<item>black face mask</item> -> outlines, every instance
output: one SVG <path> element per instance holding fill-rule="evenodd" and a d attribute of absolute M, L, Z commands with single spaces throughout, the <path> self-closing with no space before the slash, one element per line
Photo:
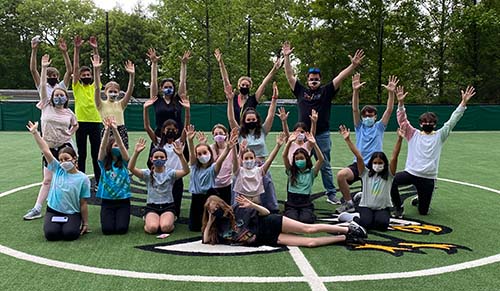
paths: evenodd
<path fill-rule="evenodd" d="M 256 128 L 257 126 L 257 122 L 246 122 L 245 124 L 246 128 L 249 128 L 247 129 L 252 130 Z"/>
<path fill-rule="evenodd" d="M 175 139 L 176 135 L 177 136 L 176 132 L 172 130 L 168 130 L 165 134 L 165 137 L 168 139 Z"/>
<path fill-rule="evenodd" d="M 83 84 L 88 85 L 92 83 L 92 78 L 88 77 L 89 78 L 80 78 L 80 80 Z"/>
<path fill-rule="evenodd" d="M 242 95 L 248 95 L 249 93 L 249 88 L 247 87 L 240 87 L 240 88 L 239 90 Z"/>
<path fill-rule="evenodd" d="M 58 79 L 56 78 L 47 78 L 47 83 L 52 86 L 54 86 L 58 83 Z"/>
<path fill-rule="evenodd" d="M 224 216 L 224 211 L 220 208 L 217 209 L 217 210 L 213 212 L 213 214 L 215 217 L 216 218 L 220 218 Z"/>
<path fill-rule="evenodd" d="M 434 129 L 435 125 L 433 124 L 425 124 L 421 126 L 422 130 L 427 133 L 431 133 Z"/>

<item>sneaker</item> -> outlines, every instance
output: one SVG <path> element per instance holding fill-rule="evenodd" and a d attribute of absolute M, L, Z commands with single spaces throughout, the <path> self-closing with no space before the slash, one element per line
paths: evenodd
<path fill-rule="evenodd" d="M 367 233 L 365 229 L 354 221 L 353 221 L 349 224 L 348 229 L 348 231 L 346 235 L 346 240 L 347 242 L 358 243 L 364 243 L 364 239 L 367 238 Z"/>
<path fill-rule="evenodd" d="M 392 216 L 395 218 L 402 219 L 404 214 L 404 207 L 402 206 L 400 208 L 396 208 L 395 206 Z"/>
<path fill-rule="evenodd" d="M 356 193 L 353 197 L 352 200 L 354 204 L 355 205 L 359 205 L 360 202 L 362 197 L 362 192 L 360 192 Z"/>
<path fill-rule="evenodd" d="M 341 206 L 336 209 L 336 213 L 349 212 L 355 212 L 355 208 L 353 203 L 351 202 L 346 202 L 341 205 Z"/>
<path fill-rule="evenodd" d="M 329 203 L 333 205 L 339 205 L 341 204 L 340 200 L 335 196 L 333 195 L 329 196 L 328 196 L 326 200 Z"/>
<path fill-rule="evenodd" d="M 359 213 L 355 213 L 343 212 L 339 214 L 338 217 L 339 222 L 352 222 L 355 217 L 360 217 Z"/>
<path fill-rule="evenodd" d="M 419 196 L 415 196 L 411 201 L 411 205 L 413 206 L 417 206 L 419 202 L 418 197 Z"/>
<path fill-rule="evenodd" d="M 42 217 L 41 212 L 35 208 L 34 208 L 30 210 L 29 210 L 27 214 L 23 216 L 23 219 L 26 220 L 32 220 L 37 219 Z"/>

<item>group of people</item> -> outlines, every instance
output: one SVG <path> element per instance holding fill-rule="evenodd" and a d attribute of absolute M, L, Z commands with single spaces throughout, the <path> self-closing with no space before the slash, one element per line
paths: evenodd
<path fill-rule="evenodd" d="M 88 40 L 94 54 L 91 59 L 92 67 L 79 66 L 79 53 L 84 42 L 78 35 L 74 40 L 73 66 L 70 61 L 65 40 L 58 41 L 67 67 L 64 80 L 59 83 L 59 72 L 50 66 L 51 60 L 47 54 L 42 57 L 40 74 L 37 70 L 36 58 L 39 39 L 33 39 L 30 69 L 40 95 L 41 125 L 42 136 L 38 132 L 38 122 L 29 122 L 27 126 L 43 153 L 44 179 L 35 205 L 23 218 L 29 220 L 41 217 L 43 202 L 48 199 L 43 231 L 47 240 L 73 240 L 88 231 L 88 212 L 86 199 L 90 197 L 91 183 L 84 173 L 88 135 L 94 171 L 96 197 L 101 199 L 101 231 L 106 235 L 127 233 L 130 220 L 130 173 L 146 183 L 147 199 L 144 217 L 144 231 L 151 234 L 172 232 L 180 213 L 184 188 L 183 177 L 190 174 L 188 189 L 192 195 L 189 213 L 189 230 L 203 233 L 203 243 L 225 243 L 243 245 L 277 244 L 314 247 L 343 241 L 360 242 L 367 236 L 366 229 L 387 229 L 393 204 L 397 216 L 402 216 L 403 210 L 397 186 L 413 184 L 417 187 L 419 213 L 427 214 L 432 196 L 442 145 L 464 112 L 467 102 L 475 93 L 471 86 L 462 93 L 462 102 L 442 128 L 436 131 L 437 117 L 432 113 L 424 113 L 419 120 L 421 130 L 414 129 L 406 118 L 404 100 L 407 94 L 395 76 L 389 77 L 387 107 L 381 119 L 377 122 L 377 109 L 373 106 L 365 106 L 359 111 L 360 74 L 353 74 L 365 56 L 361 49 L 350 58 L 351 63 L 330 82 L 321 86 L 321 70 L 312 67 L 307 73 L 307 84 L 303 85 L 294 74 L 290 60 L 293 47 L 286 41 L 282 48 L 283 59 L 277 58 L 272 68 L 255 93 L 251 95 L 252 79 L 245 76 L 238 79 L 236 90 L 231 85 L 221 52 L 217 49 L 214 54 L 220 69 L 227 101 L 228 129 L 221 123 L 214 125 L 211 132 L 214 142 L 210 145 L 204 133 L 195 130 L 190 117 L 190 103 L 186 88 L 187 65 L 191 55 L 188 50 L 180 59 L 180 75 L 178 87 L 172 78 L 162 79 L 158 85 L 158 62 L 160 58 L 152 48 L 147 53 L 151 67 L 150 97 L 143 106 L 144 128 L 151 141 L 146 169 L 137 168 L 138 155 L 147 148 L 145 139 L 139 139 L 130 158 L 128 136 L 123 114 L 134 89 L 134 65 L 130 60 L 124 64 L 129 76 L 127 91 L 122 93 L 118 83 L 111 81 L 104 85 L 104 100 L 101 95 L 100 67 L 102 63 L 94 36 Z M 352 75 L 352 107 L 356 144 L 351 143 L 349 128 L 340 126 L 340 133 L 355 157 L 352 164 L 338 172 L 337 179 L 343 202 L 337 210 L 349 223 L 345 226 L 315 224 L 314 206 L 311 200 L 313 182 L 320 172 L 328 203 L 338 204 L 330 161 L 331 146 L 330 129 L 331 102 L 344 80 Z M 276 113 L 278 86 L 273 82 L 273 94 L 265 119 L 256 110 L 267 85 L 283 65 L 290 88 L 297 99 L 299 119 L 290 132 L 288 125 L 288 113 L 282 107 Z M 276 190 L 269 169 L 283 144 L 282 158 L 287 178 L 287 199 L 283 215 L 279 214 Z M 397 116 L 400 127 L 390 163 L 382 149 L 384 132 L 392 114 L 395 97 L 398 102 Z M 275 146 L 270 152 L 265 144 L 276 114 L 280 118 L 284 130 L 276 136 Z M 403 139 L 408 140 L 408 154 L 405 171 L 396 173 L 397 160 Z M 363 182 L 359 203 L 354 203 L 348 186 L 358 180 Z M 68 89 L 71 72 L 76 116 L 68 107 Z M 295 234 L 325 232 L 330 234 L 320 237 L 308 237 Z M 152 106 L 155 114 L 155 129 L 150 125 L 149 112 Z M 71 138 L 76 132 L 76 146 Z M 360 214 L 348 215 L 356 209 Z"/>

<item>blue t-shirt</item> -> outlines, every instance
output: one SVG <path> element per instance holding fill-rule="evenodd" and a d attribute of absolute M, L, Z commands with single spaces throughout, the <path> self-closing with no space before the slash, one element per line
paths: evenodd
<path fill-rule="evenodd" d="M 253 150 L 255 154 L 256 157 L 266 157 L 268 156 L 268 152 L 265 140 L 266 140 L 267 133 L 262 129 L 259 137 L 257 138 L 253 133 L 249 133 L 246 137 L 242 137 L 241 134 L 238 139 L 239 143 L 241 143 L 245 138 L 247 141 L 247 148 Z"/>
<path fill-rule="evenodd" d="M 83 173 L 79 171 L 73 174 L 65 171 L 60 165 L 58 161 L 54 159 L 47 167 L 49 170 L 53 172 L 53 176 L 48 196 L 47 205 L 51 208 L 61 213 L 68 214 L 80 213 L 80 199 L 90 197 L 90 182 L 87 176 Z"/>
<path fill-rule="evenodd" d="M 120 168 L 115 166 L 115 162 L 112 162 L 112 166 L 109 170 L 105 170 L 104 162 L 98 159 L 98 163 L 101 173 L 101 175 L 97 192 L 96 197 L 103 199 L 117 200 L 118 199 L 126 199 L 131 197 L 130 184 L 130 179 L 127 167 L 128 165 L 127 161 L 122 161 L 122 167 Z"/>
<path fill-rule="evenodd" d="M 190 166 L 191 171 L 189 187 L 189 192 L 193 194 L 207 194 L 208 190 L 214 187 L 216 175 L 215 170 L 215 162 L 207 168 L 202 168 L 195 165 Z"/>
<path fill-rule="evenodd" d="M 356 140 L 356 146 L 360 152 L 363 157 L 364 163 L 367 165 L 373 153 L 383 151 L 383 137 L 386 127 L 386 125 L 380 120 L 370 127 L 363 125 L 361 120 L 355 128 Z M 355 156 L 353 162 L 356 162 L 356 157 Z"/>
<path fill-rule="evenodd" d="M 166 170 L 160 173 L 153 171 L 153 176 L 151 180 L 151 171 L 147 169 L 142 170 L 143 176 L 143 180 L 147 185 L 147 204 L 161 204 L 170 203 L 174 202 L 172 191 L 174 183 L 176 179 L 176 170 L 168 168 L 164 168 Z"/>

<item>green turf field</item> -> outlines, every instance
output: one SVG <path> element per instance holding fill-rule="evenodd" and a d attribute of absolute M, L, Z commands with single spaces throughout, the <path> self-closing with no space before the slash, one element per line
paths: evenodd
<path fill-rule="evenodd" d="M 388 235 L 400 241 L 409 242 L 450 244 L 458 246 L 451 254 L 439 249 L 420 248 L 424 253 L 404 252 L 399 256 L 376 250 L 351 250 L 341 244 L 312 249 L 301 248 L 297 250 L 305 260 L 301 261 L 289 251 L 242 256 L 188 256 L 144 251 L 135 247 L 192 238 L 201 235 L 187 231 L 187 225 L 178 222 L 175 232 L 163 242 L 143 232 L 141 219 L 132 216 L 128 235 L 122 236 L 104 236 L 100 233 L 99 206 L 89 206 L 90 226 L 93 232 L 73 242 L 46 242 L 43 235 L 41 219 L 28 222 L 22 220 L 22 216 L 33 206 L 39 187 L 31 187 L 0 198 L 0 290 L 156 290 L 166 288 L 170 290 L 250 290 L 261 288 L 272 290 L 374 290 L 499 290 L 500 226 L 497 222 L 499 217 L 500 187 L 499 175 L 494 169 L 500 159 L 500 132 L 453 132 L 445 145 L 441 158 L 439 177 L 454 181 L 440 180 L 432 202 L 430 215 L 423 217 L 406 201 L 404 217 L 451 229 L 451 233 L 426 235 L 389 231 L 384 234 L 370 233 L 368 239 L 384 243 L 395 240 L 382 235 Z M 0 172 L 0 192 L 41 181 L 40 154 L 31 135 L 27 132 L 0 132 L 0 156 L 3 166 Z M 332 133 L 332 165 L 336 169 L 351 163 L 352 155 L 338 134 Z M 279 200 L 286 199 L 286 179 L 279 154 L 271 169 Z M 321 197 L 315 203 L 319 216 L 324 217 L 335 209 Z M 386 153 L 391 153 L 395 138 L 395 133 L 386 133 L 384 148 Z M 186 192 L 181 217 L 187 216 L 190 200 Z M 406 144 L 404 144 L 399 161 L 399 170 L 403 169 L 406 156 Z M 130 133 L 131 149 L 138 138 L 146 134 Z M 313 192 L 322 191 L 321 178 L 317 178 Z M 269 135 L 268 142 L 270 149 L 274 144 L 274 135 Z M 33 262 L 42 258 L 49 259 L 45 265 Z M 146 156 L 144 152 L 138 164 L 143 166 Z M 367 279 L 360 275 L 381 274 Z M 497 189 L 496 193 L 476 186 Z M 25 259 L 7 256 L 6 251 Z M 496 258 L 496 263 L 488 263 L 491 257 Z M 76 266 L 83 271 L 67 270 Z M 457 184 L 454 180 L 474 185 Z M 116 270 L 115 275 L 103 274 Z M 429 275 L 433 269 L 438 274 Z M 483 262 L 484 266 L 472 267 Z M 189 181 L 185 178 L 185 189 Z M 88 162 L 87 169 L 93 169 Z M 57 268 L 53 262 L 59 262 Z M 386 279 L 391 272 L 391 279 Z M 462 270 L 453 271 L 457 267 Z"/>

